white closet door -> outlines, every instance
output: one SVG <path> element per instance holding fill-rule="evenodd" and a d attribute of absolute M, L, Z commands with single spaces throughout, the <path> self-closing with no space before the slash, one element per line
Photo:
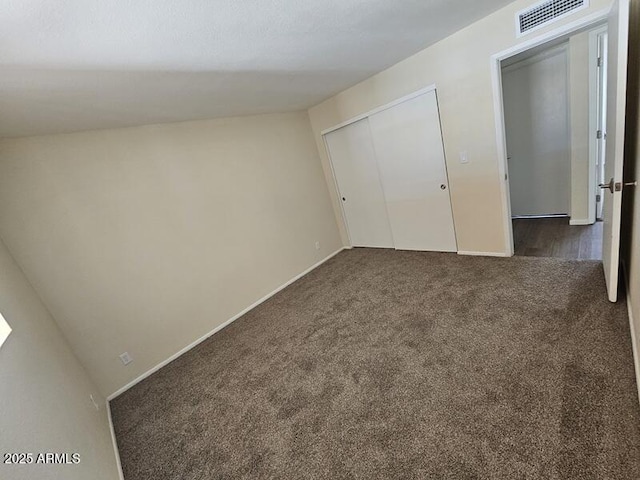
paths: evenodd
<path fill-rule="evenodd" d="M 373 115 L 369 117 L 372 137 L 386 201 L 389 219 L 396 249 L 411 250 L 446 251 L 453 252 L 457 249 L 438 111 L 435 91 L 431 91 Z"/>
<path fill-rule="evenodd" d="M 393 248 L 394 244 L 387 213 L 384 195 L 381 184 L 372 143 L 368 120 L 364 119 L 324 135 L 326 141 L 344 209 L 345 218 L 352 246 Z"/>

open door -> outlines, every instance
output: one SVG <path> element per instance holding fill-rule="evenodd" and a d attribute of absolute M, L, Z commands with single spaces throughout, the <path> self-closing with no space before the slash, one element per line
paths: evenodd
<path fill-rule="evenodd" d="M 623 185 L 623 170 L 627 75 L 630 0 L 615 0 L 608 18 L 608 38 L 607 99 L 607 120 L 605 170 L 605 178 L 610 179 L 609 183 L 600 185 L 605 196 L 603 215 L 604 224 L 603 233 L 603 264 L 609 300 L 613 302 L 617 301 L 619 270 L 620 238 Z"/>

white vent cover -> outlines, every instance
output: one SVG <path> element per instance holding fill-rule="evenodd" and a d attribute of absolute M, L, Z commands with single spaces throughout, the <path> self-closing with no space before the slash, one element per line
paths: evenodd
<path fill-rule="evenodd" d="M 589 0 L 545 0 L 529 7 L 526 9 L 517 13 L 516 17 L 517 35 L 521 36 L 574 13 L 589 6 Z"/>

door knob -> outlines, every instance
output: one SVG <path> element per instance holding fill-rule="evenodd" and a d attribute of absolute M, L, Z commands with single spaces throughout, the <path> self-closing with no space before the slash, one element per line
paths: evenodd
<path fill-rule="evenodd" d="M 599 184 L 600 189 L 609 189 L 611 193 L 622 191 L 624 187 L 629 187 L 639 185 L 637 181 L 623 183 L 621 182 L 615 182 L 612 177 L 608 184 Z"/>
<path fill-rule="evenodd" d="M 609 183 L 605 184 L 602 183 L 598 186 L 602 189 L 609 189 L 612 194 L 614 193 L 615 186 L 613 177 L 611 178 Z"/>

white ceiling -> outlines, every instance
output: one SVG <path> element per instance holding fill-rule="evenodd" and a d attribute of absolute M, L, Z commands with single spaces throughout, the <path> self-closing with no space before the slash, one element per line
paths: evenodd
<path fill-rule="evenodd" d="M 4 0 L 0 14 L 0 136 L 24 136 L 249 114 L 294 110 L 309 107 L 389 66 L 507 4 L 513 0 Z"/>

